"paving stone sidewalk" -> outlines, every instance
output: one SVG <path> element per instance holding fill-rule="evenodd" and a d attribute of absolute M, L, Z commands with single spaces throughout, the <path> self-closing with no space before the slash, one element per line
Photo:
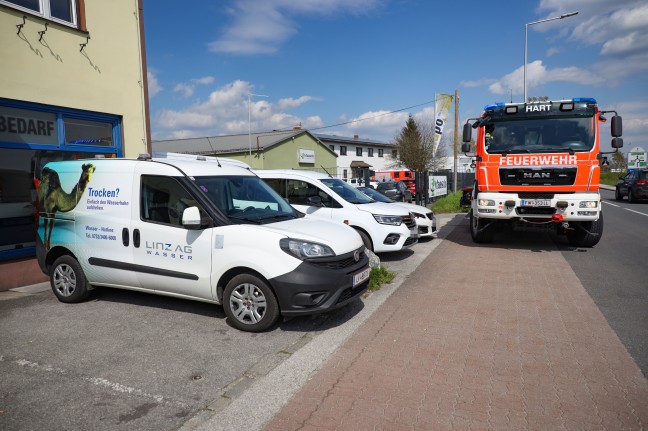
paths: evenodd
<path fill-rule="evenodd" d="M 472 243 L 466 226 L 458 226 L 358 331 L 327 361 L 266 426 L 267 431 L 309 430 L 595 430 L 648 429 L 648 382 L 562 256 L 549 241 L 531 249 L 510 243 L 476 246 Z"/>

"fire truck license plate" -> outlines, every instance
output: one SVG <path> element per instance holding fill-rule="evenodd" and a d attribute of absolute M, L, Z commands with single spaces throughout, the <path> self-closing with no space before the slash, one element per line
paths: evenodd
<path fill-rule="evenodd" d="M 521 203 L 522 206 L 543 207 L 547 207 L 552 205 L 549 204 L 551 204 L 550 200 L 542 199 L 531 199 L 529 200 L 522 200 Z"/>
<path fill-rule="evenodd" d="M 353 275 L 353 287 L 355 287 L 368 279 L 370 275 L 370 268 L 366 268 L 366 269 L 358 273 Z"/>

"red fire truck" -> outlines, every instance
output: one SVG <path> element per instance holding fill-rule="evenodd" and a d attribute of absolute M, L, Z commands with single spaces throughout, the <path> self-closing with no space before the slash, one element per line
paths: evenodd
<path fill-rule="evenodd" d="M 464 126 L 462 151 L 469 152 L 473 128 L 477 130 L 474 159 L 476 169 L 475 182 L 470 201 L 470 229 L 473 240 L 478 243 L 491 241 L 497 225 L 508 224 L 515 230 L 557 229 L 559 233 L 566 234 L 570 245 L 592 247 L 598 243 L 603 233 L 603 216 L 599 191 L 601 153 L 599 123 L 606 121 L 604 114 L 612 112 L 611 122 L 612 148 L 622 148 L 622 121 L 615 111 L 600 111 L 594 98 L 575 98 L 570 100 L 544 101 L 525 103 L 500 103 L 486 106 L 480 118 L 469 119 Z"/>

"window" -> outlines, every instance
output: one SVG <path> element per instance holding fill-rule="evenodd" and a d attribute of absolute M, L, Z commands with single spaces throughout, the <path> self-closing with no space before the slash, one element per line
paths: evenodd
<path fill-rule="evenodd" d="M 77 18 L 76 14 L 77 4 L 77 0 L 0 0 L 0 4 L 4 4 L 17 9 L 26 11 L 39 16 L 43 18 L 69 25 L 77 26 Z"/>
<path fill-rule="evenodd" d="M 175 179 L 169 177 L 155 176 L 142 176 L 141 190 L 141 216 L 142 220 L 158 223 L 167 224 L 182 227 L 182 214 L 184 209 L 194 206 L 198 206 L 197 202 L 190 195 Z"/>
<path fill-rule="evenodd" d="M 384 155 L 384 149 L 378 149 L 378 157 L 383 157 Z"/>
<path fill-rule="evenodd" d="M 65 142 L 68 144 L 89 144 L 103 146 L 113 146 L 112 131 L 112 124 L 104 122 L 93 121 L 64 117 L 65 133 Z"/>
<path fill-rule="evenodd" d="M 324 206 L 337 208 L 341 206 L 325 192 L 314 185 L 304 181 L 288 179 L 286 180 L 287 186 L 287 198 L 289 203 L 293 205 L 306 205 L 310 206 L 312 205 L 307 199 L 311 197 L 319 196 L 323 205 Z"/>
<path fill-rule="evenodd" d="M 374 155 L 374 149 L 372 148 L 368 148 L 368 157 L 373 157 Z"/>
<path fill-rule="evenodd" d="M 392 158 L 396 159 L 398 155 L 397 149 L 396 151 L 395 149 L 391 151 L 391 154 Z"/>
<path fill-rule="evenodd" d="M 347 155 L 347 147 L 345 146 L 340 146 L 340 155 L 344 155 L 343 156 Z"/>
<path fill-rule="evenodd" d="M 363 154 L 363 148 L 361 147 L 356 147 L 356 155 L 358 156 L 362 156 Z"/>
<path fill-rule="evenodd" d="M 329 145 L 330 150 L 334 152 L 335 151 L 335 147 L 332 143 L 331 145 Z"/>
<path fill-rule="evenodd" d="M 348 171 L 349 170 L 345 169 L 343 171 L 343 177 L 344 179 L 348 178 Z"/>

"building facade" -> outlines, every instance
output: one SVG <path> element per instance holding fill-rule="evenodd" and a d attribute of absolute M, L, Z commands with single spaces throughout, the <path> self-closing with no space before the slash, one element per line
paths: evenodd
<path fill-rule="evenodd" d="M 44 280 L 34 260 L 36 224 L 36 187 L 41 169 L 47 161 L 87 157 L 132 157 L 150 150 L 145 49 L 141 0 L 129 2 L 74 0 L 0 0 L 0 58 L 4 59 L 0 76 L 0 272 L 0 290 Z"/>
<path fill-rule="evenodd" d="M 397 166 L 395 150 L 394 145 L 374 140 L 361 139 L 357 134 L 352 138 L 333 135 L 314 134 L 319 140 L 338 156 L 337 161 L 337 177 L 341 178 L 348 182 L 363 177 L 363 169 L 369 169 L 374 171 L 391 169 Z"/>

